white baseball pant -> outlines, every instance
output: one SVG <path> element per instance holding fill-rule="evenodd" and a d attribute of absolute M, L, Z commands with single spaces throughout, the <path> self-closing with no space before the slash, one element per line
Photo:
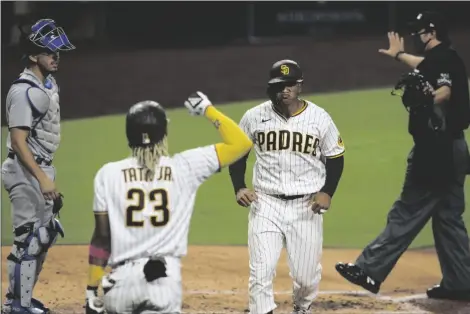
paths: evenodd
<path fill-rule="evenodd" d="M 249 304 L 250 314 L 265 314 L 275 309 L 273 290 L 273 282 L 277 264 L 282 248 L 286 247 L 291 278 L 293 279 L 293 303 L 301 309 L 308 309 L 317 295 L 322 271 L 321 263 L 323 236 L 323 216 L 313 213 L 308 204 L 310 197 L 306 196 L 295 200 L 284 200 L 257 192 L 258 200 L 252 203 L 249 215 L 248 240 L 250 272 L 249 285 Z"/>
<path fill-rule="evenodd" d="M 103 288 L 110 286 L 110 280 L 114 282 L 109 291 L 104 296 L 105 309 L 108 314 L 130 314 L 139 313 L 143 314 L 176 313 L 181 313 L 182 301 L 182 289 L 180 259 L 165 257 L 167 277 L 157 279 L 151 282 L 146 281 L 143 269 L 148 260 L 144 258 L 129 262 L 121 266 L 114 268 L 111 273 L 103 278 Z"/>

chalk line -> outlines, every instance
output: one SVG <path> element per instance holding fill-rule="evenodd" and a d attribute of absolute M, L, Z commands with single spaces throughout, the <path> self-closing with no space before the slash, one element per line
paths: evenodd
<path fill-rule="evenodd" d="M 401 302 L 407 302 L 412 300 L 425 298 L 428 297 L 424 294 L 418 294 L 399 297 L 393 297 L 385 295 L 378 294 L 376 295 L 369 292 L 364 291 L 344 290 L 326 290 L 324 291 L 319 291 L 318 295 L 337 295 L 360 296 L 368 296 L 379 299 L 384 301 Z M 196 295 L 200 294 L 211 295 L 235 295 L 248 294 L 248 291 L 244 290 L 240 290 L 188 290 L 184 291 L 184 294 Z M 289 295 L 293 293 L 290 289 L 285 291 L 275 291 L 274 294 L 277 295 Z"/>
<path fill-rule="evenodd" d="M 394 303 L 398 303 L 406 309 L 403 311 L 377 311 L 373 314 L 429 314 L 430 312 L 422 310 L 407 302 L 414 300 L 427 298 L 426 294 L 418 294 L 396 297 L 378 294 L 377 295 L 364 291 L 340 290 L 326 290 L 324 291 L 319 291 L 318 295 L 333 295 L 356 296 L 365 296 L 382 301 L 389 301 Z M 195 295 L 203 294 L 206 295 L 247 295 L 249 291 L 243 290 L 189 290 L 184 292 L 184 294 Z M 274 295 L 291 295 L 293 291 L 275 291 Z M 231 312 L 210 312 L 213 313 L 245 313 L 244 311 L 238 312 L 229 311 Z M 183 312 L 188 313 L 196 314 L 200 312 Z M 359 314 L 361 310 L 358 309 Z"/>
<path fill-rule="evenodd" d="M 248 312 L 244 311 L 208 311 L 192 311 L 186 312 L 188 311 L 183 311 L 180 313 L 185 314 L 248 314 Z M 368 312 L 365 314 L 433 314 L 429 312 L 417 311 L 412 311 L 406 310 L 408 311 L 384 311 Z M 359 309 L 356 311 L 352 312 L 348 312 L 348 314 L 364 314 L 364 310 Z M 327 312 L 329 311 L 323 312 L 316 312 L 319 313 L 335 313 L 334 309 L 333 312 Z M 290 310 L 289 312 L 284 312 L 283 314 L 291 314 Z M 277 313 L 282 314 L 279 310 Z"/>

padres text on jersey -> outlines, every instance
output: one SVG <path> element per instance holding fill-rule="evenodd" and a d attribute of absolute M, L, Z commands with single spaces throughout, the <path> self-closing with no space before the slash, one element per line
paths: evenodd
<path fill-rule="evenodd" d="M 332 158 L 341 156 L 344 152 L 344 145 L 337 128 L 329 114 L 323 109 L 311 102 L 305 100 L 303 109 L 297 114 L 287 119 L 277 112 L 269 100 L 247 111 L 241 120 L 240 125 L 255 143 L 256 159 L 253 176 L 253 186 L 255 190 L 268 194 L 274 194 L 297 195 L 315 193 L 324 185 L 326 175 L 324 161 L 326 157 Z"/>

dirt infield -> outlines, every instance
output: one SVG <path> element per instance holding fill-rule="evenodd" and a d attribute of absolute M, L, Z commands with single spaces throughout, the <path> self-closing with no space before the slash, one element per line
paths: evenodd
<path fill-rule="evenodd" d="M 334 269 L 334 264 L 340 260 L 353 260 L 359 252 L 354 250 L 326 249 L 323 256 L 323 275 L 320 288 L 321 292 L 314 305 L 314 313 L 448 313 L 457 314 L 470 313 L 470 303 L 454 302 L 434 302 L 422 298 L 426 288 L 440 281 L 440 268 L 436 257 L 433 251 L 412 251 L 406 252 L 384 285 L 380 295 L 372 296 L 354 285 L 349 284 L 338 275 Z M 247 308 L 248 253 L 246 247 L 192 246 L 189 250 L 188 256 L 183 260 L 184 304 L 184 313 L 248 313 Z M 59 246 L 52 248 L 34 295 L 48 304 L 55 313 L 83 313 L 83 303 L 87 277 L 87 246 Z M 291 281 L 289 276 L 285 252 L 282 253 L 275 281 L 276 301 L 279 307 L 275 313 L 291 313 Z M 2 262 L 2 296 L 7 286 L 6 263 Z M 10 248 L 2 247 L 3 260 L 8 254 Z"/>

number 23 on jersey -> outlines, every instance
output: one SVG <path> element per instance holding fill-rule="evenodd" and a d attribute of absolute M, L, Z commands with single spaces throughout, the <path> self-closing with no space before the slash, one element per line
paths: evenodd
<path fill-rule="evenodd" d="M 164 189 L 154 189 L 147 193 L 143 190 L 138 188 L 133 188 L 127 191 L 127 200 L 135 203 L 126 208 L 126 226 L 131 227 L 143 227 L 145 223 L 149 223 L 155 227 L 161 227 L 166 225 L 169 221 L 170 217 L 168 192 Z M 147 207 L 147 203 L 149 201 L 155 214 L 149 215 L 148 220 L 139 220 L 135 219 L 134 214 L 137 212 L 142 212 Z"/>

